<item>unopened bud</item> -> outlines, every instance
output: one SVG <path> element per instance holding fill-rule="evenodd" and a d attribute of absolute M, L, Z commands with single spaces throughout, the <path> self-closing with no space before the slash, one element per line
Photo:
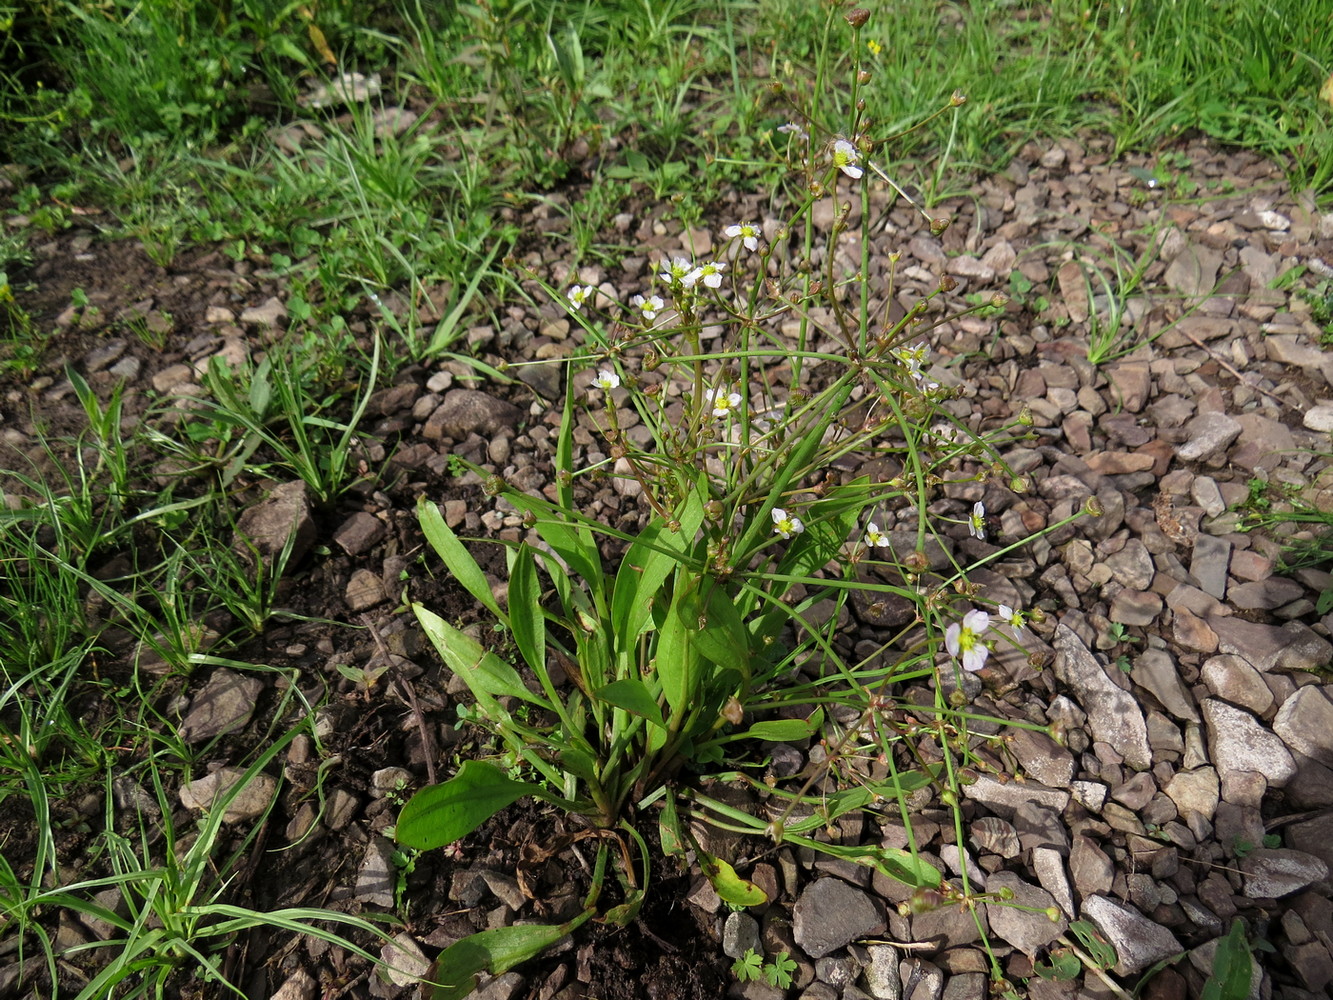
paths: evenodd
<path fill-rule="evenodd" d="M 1099 498 L 1094 495 L 1088 497 L 1084 504 L 1084 510 L 1090 515 L 1094 517 L 1100 517 L 1104 515 L 1105 511 L 1104 507 Z"/>
<path fill-rule="evenodd" d="M 704 506 L 705 515 L 711 520 L 716 521 L 720 521 L 724 513 L 724 507 L 720 501 L 714 499 L 707 502 Z"/>
<path fill-rule="evenodd" d="M 997 292 L 992 294 L 990 302 L 991 306 L 999 308 L 1005 306 L 1009 300 L 1007 296 L 999 292 Z"/>
<path fill-rule="evenodd" d="M 943 275 L 939 282 L 939 287 L 942 292 L 949 292 L 953 290 L 957 287 L 958 283 L 957 279 L 950 275 Z"/>
<path fill-rule="evenodd" d="M 960 107 L 966 103 L 968 99 L 966 95 L 960 90 L 955 90 L 950 98 L 950 107 Z"/>
<path fill-rule="evenodd" d="M 859 98 L 856 104 L 856 110 L 859 112 L 863 112 L 866 110 L 867 104 L 864 98 Z M 859 75 L 866 78 L 860 82 L 864 84 L 869 82 L 869 74 L 864 72 Z"/>
<path fill-rule="evenodd" d="M 1042 609 L 1034 607 L 1027 612 L 1030 623 L 1041 625 L 1046 622 L 1046 615 Z"/>
<path fill-rule="evenodd" d="M 930 231 L 932 235 L 939 236 L 951 226 L 951 220 L 946 218 L 937 218 L 930 221 Z"/>
<path fill-rule="evenodd" d="M 1023 426 L 1033 426 L 1035 421 L 1031 409 L 1025 404 L 1020 410 L 1016 421 Z"/>
<path fill-rule="evenodd" d="M 782 94 L 784 90 L 784 86 L 782 82 L 778 81 L 772 81 L 769 86 L 772 93 L 776 95 Z"/>
<path fill-rule="evenodd" d="M 643 360 L 643 367 L 644 371 L 652 372 L 656 370 L 660 364 L 661 358 L 655 350 L 650 350 L 645 353 Z"/>
<path fill-rule="evenodd" d="M 733 695 L 728 700 L 724 706 L 721 713 L 723 718 L 729 723 L 733 725 L 739 725 L 743 719 L 743 709 L 741 703 L 738 698 Z"/>
<path fill-rule="evenodd" d="M 484 491 L 487 496 L 496 496 L 503 492 L 506 488 L 505 480 L 499 475 L 492 474 L 486 477 L 483 483 L 483 487 Z"/>
<path fill-rule="evenodd" d="M 572 484 L 573 477 L 571 472 L 566 469 L 561 469 L 556 472 L 556 481 L 559 486 L 568 486 Z"/>
<path fill-rule="evenodd" d="M 618 441 L 610 446 L 610 456 L 616 460 L 623 458 L 628 454 L 628 450 L 623 443 Z"/>
<path fill-rule="evenodd" d="M 1047 908 L 1044 912 L 1048 920 L 1053 923 L 1058 922 L 1061 918 L 1061 914 L 1058 907 L 1053 906 Z"/>
<path fill-rule="evenodd" d="M 871 74 L 865 70 L 858 71 L 857 79 L 859 84 L 864 85 L 868 84 L 871 79 Z"/>
<path fill-rule="evenodd" d="M 1012 492 L 1019 494 L 1026 493 L 1030 487 L 1030 482 L 1027 476 L 1014 476 L 1010 482 L 1009 487 Z"/>
<path fill-rule="evenodd" d="M 997 893 L 998 898 L 1003 901 L 1012 901 L 1015 897 L 1015 892 L 1010 886 L 1002 886 Z"/>
<path fill-rule="evenodd" d="M 906 568 L 913 572 L 918 573 L 923 572 L 927 569 L 929 564 L 925 553 L 922 549 L 917 549 L 907 555 L 904 561 Z"/>
<path fill-rule="evenodd" d="M 534 512 L 530 510 L 524 512 L 522 520 L 523 527 L 526 529 L 532 529 L 538 521 Z"/>
<path fill-rule="evenodd" d="M 870 14 L 869 10 L 864 8 L 856 8 L 845 15 L 846 22 L 856 29 L 862 28 L 868 21 Z"/>
<path fill-rule="evenodd" d="M 681 529 L 681 525 L 679 521 L 675 519 L 672 519 L 667 522 L 666 526 L 669 532 L 673 533 L 678 533 Z"/>

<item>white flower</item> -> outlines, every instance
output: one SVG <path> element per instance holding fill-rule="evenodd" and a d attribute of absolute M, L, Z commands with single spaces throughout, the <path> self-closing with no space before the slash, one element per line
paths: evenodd
<path fill-rule="evenodd" d="M 989 648 L 981 638 L 981 634 L 990 626 L 989 613 L 974 609 L 966 614 L 961 623 L 955 622 L 946 629 L 945 644 L 950 655 L 959 659 L 964 670 L 970 672 L 976 672 L 982 670 L 990 652 Z"/>
<path fill-rule="evenodd" d="M 729 239 L 735 239 L 740 238 L 746 249 L 753 252 L 757 250 L 760 233 L 757 227 L 749 223 L 744 223 L 737 225 L 731 225 L 724 230 L 724 235 Z"/>
<path fill-rule="evenodd" d="M 777 132 L 785 134 L 792 134 L 801 140 L 808 140 L 809 136 L 805 129 L 798 124 L 793 122 L 789 122 L 777 128 Z"/>
<path fill-rule="evenodd" d="M 847 176 L 853 179 L 860 179 L 863 175 L 863 169 L 858 164 L 860 154 L 854 145 L 845 139 L 839 139 L 834 142 L 832 153 L 832 158 L 835 166 Z"/>
<path fill-rule="evenodd" d="M 664 302 L 660 297 L 653 295 L 646 298 L 642 295 L 634 295 L 630 301 L 631 306 L 637 308 L 645 320 L 651 322 L 665 306 Z"/>
<path fill-rule="evenodd" d="M 985 523 L 986 511 L 983 503 L 979 501 L 974 504 L 968 519 L 969 533 L 977 539 L 984 541 L 986 537 L 986 527 Z"/>
<path fill-rule="evenodd" d="M 928 346 L 926 342 L 922 341 L 911 347 L 900 346 L 893 349 L 892 353 L 907 369 L 914 377 L 920 378 L 923 365 L 928 357 Z"/>
<path fill-rule="evenodd" d="M 586 303 L 592 300 L 597 290 L 592 285 L 581 286 L 576 284 L 570 288 L 568 295 L 568 299 L 574 310 L 579 310 Z"/>
<path fill-rule="evenodd" d="M 619 377 L 614 371 L 607 369 L 603 369 L 597 373 L 592 382 L 592 386 L 607 391 L 617 388 L 622 383 Z"/>
<path fill-rule="evenodd" d="M 1006 605 L 1000 605 L 998 609 L 999 617 L 1011 627 L 1016 637 L 1021 636 L 1026 627 L 1027 617 L 1025 613 L 1020 610 L 1013 609 Z"/>
<path fill-rule="evenodd" d="M 712 261 L 696 267 L 682 279 L 682 285 L 689 288 L 701 281 L 706 286 L 713 289 L 719 288 L 722 282 L 722 272 L 727 266 L 725 262 L 719 261 Z"/>
<path fill-rule="evenodd" d="M 672 285 L 684 284 L 686 278 L 692 270 L 692 265 L 689 260 L 679 257 L 673 257 L 669 263 L 663 263 L 659 276 L 664 281 Z"/>
<path fill-rule="evenodd" d="M 729 392 L 719 388 L 706 390 L 704 399 L 705 405 L 711 408 L 713 416 L 720 419 L 728 416 L 741 407 L 743 400 L 740 394 L 733 391 Z"/>
<path fill-rule="evenodd" d="M 775 532 L 785 539 L 789 539 L 795 535 L 804 531 L 804 523 L 797 517 L 789 514 L 782 508 L 773 508 L 771 512 Z"/>
<path fill-rule="evenodd" d="M 864 539 L 864 543 L 868 548 L 881 547 L 888 547 L 890 543 L 887 534 L 881 531 L 875 522 L 868 522 L 867 529 Z"/>

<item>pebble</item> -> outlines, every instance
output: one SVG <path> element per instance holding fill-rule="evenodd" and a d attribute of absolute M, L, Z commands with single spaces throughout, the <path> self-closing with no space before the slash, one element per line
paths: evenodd
<path fill-rule="evenodd" d="M 1082 916 L 1096 925 L 1116 952 L 1117 962 L 1113 969 L 1116 975 L 1125 976 L 1140 972 L 1159 961 L 1182 951 L 1181 945 L 1171 931 L 1141 914 L 1138 910 L 1101 895 L 1094 895 L 1084 899 Z"/>
<path fill-rule="evenodd" d="M 248 724 L 254 713 L 257 701 L 264 689 L 264 683 L 258 678 L 249 676 L 221 667 L 213 673 L 206 684 L 192 699 L 189 711 L 179 726 L 180 739 L 192 744 L 202 743 L 221 735 L 237 731 Z"/>
<path fill-rule="evenodd" d="M 203 812 L 210 810 L 217 803 L 236 790 L 234 795 L 226 804 L 222 820 L 227 823 L 239 823 L 256 818 L 268 808 L 277 790 L 277 783 L 274 778 L 261 772 L 253 775 L 243 787 L 236 789 L 245 774 L 245 769 L 234 767 L 224 767 L 182 786 L 179 793 L 181 803 L 187 808 Z"/>
<path fill-rule="evenodd" d="M 1129 766 L 1137 770 L 1146 770 L 1152 765 L 1152 752 L 1147 740 L 1146 723 L 1142 712 L 1132 696 L 1110 680 L 1102 664 L 1069 626 L 1062 623 L 1056 629 L 1053 642 L 1056 651 L 1054 674 L 1069 691 L 1075 692 L 1088 717 L 1088 722 L 1095 739 L 1104 741 L 1117 751 Z"/>
<path fill-rule="evenodd" d="M 1327 878 L 1329 874 L 1329 866 L 1318 857 L 1298 850 L 1279 848 L 1254 850 L 1241 860 L 1240 867 L 1244 874 L 1244 892 L 1251 899 L 1283 898 Z"/>
<path fill-rule="evenodd" d="M 1263 726 L 1249 713 L 1217 699 L 1209 698 L 1202 702 L 1203 715 L 1208 731 L 1210 756 L 1223 781 L 1232 772 L 1252 771 L 1264 775 L 1273 787 L 1285 785 L 1296 772 L 1295 762 L 1281 739 Z"/>
<path fill-rule="evenodd" d="M 856 940 L 882 931 L 884 923 L 877 907 L 866 893 L 835 877 L 822 877 L 807 885 L 802 891 L 793 908 L 792 929 L 795 941 L 811 958 L 818 959 Z"/>
<path fill-rule="evenodd" d="M 987 893 L 993 893 L 1005 888 L 1013 893 L 1012 906 L 1001 902 L 985 904 L 992 933 L 1030 957 L 1059 937 L 1068 927 L 1067 919 L 1061 914 L 1056 920 L 1051 920 L 1045 911 L 1055 905 L 1055 898 L 1043 888 L 1030 884 L 1011 872 L 1001 871 L 993 874 L 987 881 Z"/>
<path fill-rule="evenodd" d="M 1283 702 L 1273 720 L 1273 730 L 1291 750 L 1333 768 L 1333 686 L 1308 685 L 1299 689 Z"/>

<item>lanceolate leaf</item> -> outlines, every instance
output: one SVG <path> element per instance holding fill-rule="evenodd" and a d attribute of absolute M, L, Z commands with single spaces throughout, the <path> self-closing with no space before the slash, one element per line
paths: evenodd
<path fill-rule="evenodd" d="M 502 622 L 507 622 L 507 618 L 501 610 L 493 595 L 490 585 L 479 565 L 448 526 L 436 505 L 423 497 L 418 503 L 418 520 L 426 539 L 440 556 L 451 574 L 466 590 Z"/>
<path fill-rule="evenodd" d="M 432 612 L 417 603 L 413 608 L 426 633 L 449 668 L 463 679 L 488 714 L 494 706 L 493 698 L 507 695 L 549 709 L 549 702 L 526 687 L 514 668 Z"/>
<path fill-rule="evenodd" d="M 649 691 L 643 682 L 634 678 L 622 678 L 603 687 L 594 693 L 597 698 L 644 718 L 659 727 L 664 727 L 665 723 L 655 697 Z"/>
<path fill-rule="evenodd" d="M 1211 975 L 1202 992 L 1202 1000 L 1243 1000 L 1249 996 L 1253 972 L 1252 960 L 1243 922 L 1237 918 L 1232 924 L 1228 934 L 1218 942 L 1212 965 Z"/>
<path fill-rule="evenodd" d="M 435 985 L 431 1000 L 462 1000 L 475 989 L 479 974 L 483 972 L 499 975 L 518 964 L 538 955 L 588 919 L 592 911 L 586 911 L 563 925 L 519 925 L 497 928 L 471 935 L 455 943 L 441 953 L 432 969 L 431 980 Z"/>
<path fill-rule="evenodd" d="M 540 672 L 545 671 L 546 643 L 545 620 L 540 603 L 540 590 L 532 550 L 525 544 L 518 547 L 510 573 L 510 584 L 508 594 L 510 627 L 515 643 L 524 659 L 533 670 Z"/>
<path fill-rule="evenodd" d="M 493 765 L 477 761 L 466 761 L 454 777 L 440 784 L 423 788 L 414 795 L 403 809 L 396 826 L 395 837 L 400 844 L 419 850 L 428 850 L 450 844 L 471 832 L 496 813 L 521 797 L 539 791 L 536 787 L 510 778 Z"/>
<path fill-rule="evenodd" d="M 763 890 L 750 880 L 740 877 L 729 863 L 721 859 L 700 851 L 699 861 L 704 874 L 708 877 L 718 895 L 724 902 L 737 906 L 751 906 L 760 905 L 767 901 L 767 897 Z"/>

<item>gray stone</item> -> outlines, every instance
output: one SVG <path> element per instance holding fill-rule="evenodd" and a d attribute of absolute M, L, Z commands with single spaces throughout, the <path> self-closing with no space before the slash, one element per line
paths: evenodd
<path fill-rule="evenodd" d="M 1125 588 L 1133 590 L 1147 590 L 1151 584 L 1156 571 L 1151 554 L 1141 540 L 1134 538 L 1125 543 L 1124 548 L 1105 559 L 1105 565 L 1111 570 L 1113 578 Z"/>
<path fill-rule="evenodd" d="M 357 512 L 347 519 L 333 534 L 334 541 L 349 555 L 355 556 L 367 551 L 384 538 L 387 530 L 385 524 L 373 515 L 365 512 Z"/>
<path fill-rule="evenodd" d="M 1115 867 L 1111 859 L 1099 845 L 1087 835 L 1079 834 L 1074 837 L 1070 859 L 1070 871 L 1079 894 L 1083 898 L 1098 894 L 1105 894 L 1111 891 L 1115 874 Z"/>
<path fill-rule="evenodd" d="M 501 975 L 485 981 L 472 992 L 467 995 L 466 1000 L 516 1000 L 528 983 L 522 974 L 512 970 Z"/>
<path fill-rule="evenodd" d="M 271 1000 L 313 1000 L 318 990 L 318 984 L 314 978 L 302 968 L 297 968 L 272 995 Z"/>
<path fill-rule="evenodd" d="M 826 956 L 815 961 L 815 975 L 820 981 L 839 988 L 845 987 L 856 979 L 860 969 L 859 963 L 849 956 Z"/>
<path fill-rule="evenodd" d="M 238 786 L 245 774 L 245 769 L 234 767 L 224 767 L 182 786 L 179 793 L 181 803 L 190 809 L 206 812 L 235 792 L 234 796 L 224 805 L 223 822 L 238 823 L 258 817 L 269 807 L 277 788 L 277 780 L 262 772 L 255 774 L 242 788 Z"/>
<path fill-rule="evenodd" d="M 1199 817 L 1211 823 L 1220 799 L 1220 784 L 1217 772 L 1212 766 L 1186 771 L 1177 771 L 1163 789 L 1175 805 L 1181 818 L 1188 823 L 1192 817 Z"/>
<path fill-rule="evenodd" d="M 241 314 L 239 322 L 270 328 L 280 325 L 287 315 L 284 303 L 276 297 L 271 297 L 259 306 L 247 307 Z"/>
<path fill-rule="evenodd" d="M 1274 700 L 1272 692 L 1258 671 L 1244 659 L 1236 655 L 1227 654 L 1210 657 L 1201 667 L 1201 678 L 1212 694 L 1216 697 L 1250 711 L 1261 716 L 1272 707 Z"/>
<path fill-rule="evenodd" d="M 1164 650 L 1154 648 L 1147 650 L 1134 661 L 1131 676 L 1134 682 L 1149 691 L 1171 715 L 1178 719 L 1198 722 L 1200 717 L 1192 697 L 1180 677 L 1174 658 Z"/>
<path fill-rule="evenodd" d="M 1328 766 L 1333 766 L 1333 701 L 1330 697 L 1333 687 L 1309 685 L 1299 689 L 1284 701 L 1273 720 L 1273 730 L 1290 749 Z"/>
<path fill-rule="evenodd" d="M 1325 864 L 1333 865 L 1333 810 L 1326 809 L 1314 816 L 1288 825 L 1283 828 L 1286 846 L 1319 857 Z"/>
<path fill-rule="evenodd" d="M 1186 426 L 1187 440 L 1176 448 L 1178 459 L 1189 462 L 1205 461 L 1219 455 L 1240 436 L 1242 428 L 1240 423 L 1224 413 L 1206 412 L 1192 419 Z"/>
<path fill-rule="evenodd" d="M 1147 626 L 1153 624 L 1163 607 L 1163 598 L 1155 592 L 1123 589 L 1114 594 L 1108 616 L 1111 621 L 1130 626 Z"/>
<path fill-rule="evenodd" d="M 1135 909 L 1116 902 L 1102 895 L 1095 895 L 1084 899 L 1083 916 L 1095 924 L 1116 951 L 1118 961 L 1113 970 L 1116 975 L 1130 975 L 1140 972 L 1159 961 L 1177 954 L 1183 950 L 1172 932 L 1144 916 Z"/>
<path fill-rule="evenodd" d="M 1241 468 L 1252 471 L 1258 468 L 1275 469 L 1297 446 L 1291 431 L 1283 422 L 1265 417 L 1255 412 L 1245 412 L 1237 416 L 1236 421 L 1243 428 L 1237 445 L 1229 455 L 1230 461 Z"/>
<path fill-rule="evenodd" d="M 1333 404 L 1326 403 L 1317 405 L 1307 410 L 1302 419 L 1305 427 L 1318 432 L 1333 432 Z M 1323 351 L 1318 351 L 1322 359 L 1327 357 Z"/>
<path fill-rule="evenodd" d="M 1296 772 L 1295 762 L 1280 738 L 1262 726 L 1248 713 L 1218 699 L 1205 699 L 1202 705 L 1204 719 L 1208 729 L 1210 754 L 1219 776 L 1225 781 L 1229 773 L 1251 771 L 1264 775 L 1272 787 L 1283 787 Z"/>
<path fill-rule="evenodd" d="M 285 566 L 294 566 L 308 551 L 315 538 L 315 527 L 306 493 L 306 484 L 301 480 L 276 486 L 264 499 L 242 512 L 237 521 L 233 548 L 242 558 L 249 559 L 254 551 L 271 570 L 291 539 L 291 549 Z"/>
<path fill-rule="evenodd" d="M 1077 910 L 1062 853 L 1052 848 L 1035 848 L 1032 853 L 1032 867 L 1042 888 L 1050 894 L 1065 916 L 1072 919 Z"/>
<path fill-rule="evenodd" d="M 523 414 L 515 405 L 477 390 L 459 388 L 450 390 L 422 427 L 422 436 L 428 440 L 452 439 L 459 442 L 473 432 L 486 439 L 515 433 Z"/>
<path fill-rule="evenodd" d="M 899 1000 L 902 996 L 902 981 L 899 975 L 899 950 L 889 944 L 873 944 L 867 946 L 868 961 L 862 973 L 862 983 L 866 992 L 876 1000 Z"/>
<path fill-rule="evenodd" d="M 392 860 L 394 849 L 393 844 L 381 836 L 372 836 L 368 844 L 359 869 L 355 891 L 356 898 L 372 906 L 388 909 L 394 905 L 394 890 L 396 883 L 396 872 Z"/>
<path fill-rule="evenodd" d="M 201 743 L 221 735 L 242 729 L 252 718 L 258 698 L 264 686 L 261 680 L 221 667 L 214 672 L 206 684 L 192 699 L 189 711 L 179 727 L 180 738 L 190 744 Z"/>
<path fill-rule="evenodd" d="M 1148 741 L 1144 717 L 1134 698 L 1127 692 L 1112 682 L 1102 665 L 1073 630 L 1062 622 L 1056 629 L 1053 642 L 1056 653 L 1054 664 L 1055 675 L 1067 689 L 1077 693 L 1095 739 L 1107 742 L 1134 770 L 1146 770 L 1152 765 L 1152 753 Z"/>
<path fill-rule="evenodd" d="M 1254 850 L 1240 861 L 1240 865 L 1244 875 L 1244 892 L 1251 899 L 1281 898 L 1328 878 L 1329 866 L 1317 856 L 1288 848 Z"/>
<path fill-rule="evenodd" d="M 1052 921 L 1045 911 L 1056 906 L 1054 897 L 1044 889 L 1026 882 L 1011 872 L 999 871 L 989 877 L 987 887 L 988 894 L 1007 889 L 1013 892 L 1012 905 L 997 903 L 985 903 L 992 933 L 998 936 L 1030 957 L 1060 936 L 1069 926 L 1063 915 Z"/>
<path fill-rule="evenodd" d="M 1072 754 L 1044 731 L 1021 728 L 1014 728 L 1007 734 L 1006 739 L 1011 751 L 1027 775 L 1051 788 L 1067 790 L 1075 772 L 1075 762 Z"/>
<path fill-rule="evenodd" d="M 1304 596 L 1305 588 L 1295 581 L 1279 577 L 1270 577 L 1264 580 L 1247 582 L 1230 587 L 1227 597 L 1229 603 L 1239 610 L 1273 610 L 1284 606 Z"/>
<path fill-rule="evenodd" d="M 1167 285 L 1185 297 L 1194 298 L 1210 295 L 1216 287 L 1218 273 L 1223 261 L 1222 253 L 1197 243 L 1187 242 L 1179 254 L 1170 261 L 1163 279 Z"/>
<path fill-rule="evenodd" d="M 988 994 L 988 981 L 985 974 L 974 972 L 952 974 L 945 985 L 942 996 L 942 1000 L 986 1000 Z"/>
<path fill-rule="evenodd" d="M 387 598 L 381 575 L 363 567 L 358 567 L 351 575 L 345 589 L 344 600 L 350 610 L 356 612 L 364 611 L 381 603 Z"/>
<path fill-rule="evenodd" d="M 1018 782 L 1014 781 L 1002 782 L 987 775 L 981 775 L 974 783 L 963 786 L 966 797 L 985 805 L 997 814 L 1012 820 L 1020 806 L 1031 801 L 1058 811 L 1063 811 L 1069 800 L 1069 792 L 1047 787 L 1034 781 Z"/>
<path fill-rule="evenodd" d="M 1298 671 L 1315 672 L 1328 667 L 1333 657 L 1333 646 L 1301 622 L 1289 622 L 1280 627 L 1245 621 L 1231 616 L 1214 615 L 1209 617 L 1209 624 L 1219 636 L 1219 651 L 1240 656 L 1261 672 L 1280 671 Z"/>
<path fill-rule="evenodd" d="M 1131 414 L 1141 412 L 1151 394 L 1152 382 L 1150 369 L 1146 363 L 1135 361 L 1118 363 L 1105 368 L 1111 398 L 1122 406 L 1124 410 Z"/>
<path fill-rule="evenodd" d="M 429 972 L 431 964 L 414 938 L 406 932 L 400 932 L 390 941 L 381 946 L 381 954 L 385 973 L 393 984 L 400 987 L 405 987 L 418 982 L 425 978 Z"/>
<path fill-rule="evenodd" d="M 1333 645 L 1302 622 L 1292 621 L 1282 626 L 1280 630 L 1284 635 L 1285 640 L 1280 649 L 1273 668 L 1279 671 L 1302 672 L 1315 672 L 1328 671 L 1333 664 Z"/>
<path fill-rule="evenodd" d="M 819 958 L 859 938 L 881 932 L 885 925 L 878 909 L 867 894 L 837 878 L 823 877 L 810 884 L 802 891 L 793 908 L 792 929 L 795 942 L 812 958 Z"/>
<path fill-rule="evenodd" d="M 1195 539 L 1190 566 L 1190 573 L 1202 591 L 1220 601 L 1225 597 L 1228 581 L 1227 576 L 1232 547 L 1230 543 L 1216 536 L 1201 534 Z"/>
<path fill-rule="evenodd" d="M 722 946 L 725 956 L 734 959 L 739 959 L 751 950 L 761 953 L 759 922 L 745 912 L 736 911 L 729 914 L 723 926 Z"/>

